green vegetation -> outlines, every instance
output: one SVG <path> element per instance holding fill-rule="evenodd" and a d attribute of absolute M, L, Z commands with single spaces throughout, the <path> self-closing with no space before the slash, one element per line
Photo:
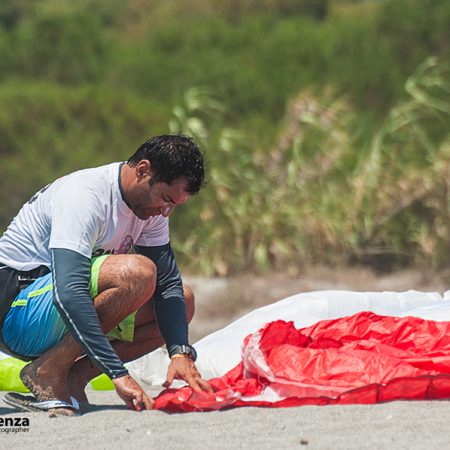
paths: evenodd
<path fill-rule="evenodd" d="M 305 91 L 291 102 L 278 140 L 269 152 L 252 150 L 244 135 L 235 129 L 217 126 L 219 108 L 216 101 L 197 91 L 189 91 L 183 105 L 174 110 L 177 119 L 172 122 L 173 129 L 181 128 L 216 150 L 211 157 L 211 186 L 201 195 L 202 201 L 185 207 L 186 211 L 177 218 L 177 246 L 205 272 L 227 273 L 234 270 L 298 267 L 310 262 L 334 264 L 366 263 L 385 271 L 399 265 L 428 264 L 435 269 L 450 264 L 449 250 L 450 222 L 448 178 L 450 167 L 450 141 L 448 131 L 450 112 L 450 68 L 431 57 L 406 81 L 407 96 L 389 111 L 382 125 L 364 150 L 353 136 L 353 125 L 360 115 L 350 107 L 346 99 L 326 90 L 320 98 Z M 212 124 L 200 118 L 209 111 Z M 209 135 L 207 129 L 218 130 Z"/>
<path fill-rule="evenodd" d="M 48 181 L 72 170 L 126 158 L 148 136 L 171 131 L 193 134 L 208 151 L 209 187 L 172 217 L 172 238 L 183 265 L 192 272 L 227 274 L 240 270 L 292 269 L 313 262 L 328 264 L 369 264 L 383 270 L 413 264 L 439 269 L 450 266 L 450 235 L 448 194 L 449 122 L 450 5 L 443 0 L 227 0 L 139 0 L 3 0 L 0 6 L 0 228 L 4 228 L 25 199 Z"/>

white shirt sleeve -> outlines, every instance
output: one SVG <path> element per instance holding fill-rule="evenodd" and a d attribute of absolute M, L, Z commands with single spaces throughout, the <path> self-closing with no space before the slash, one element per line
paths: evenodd
<path fill-rule="evenodd" d="M 60 188 L 53 198 L 51 206 L 51 230 L 49 248 L 62 248 L 72 250 L 88 258 L 91 258 L 94 246 L 100 234 L 105 213 L 103 210 L 103 205 L 99 200 L 99 194 L 93 187 L 83 186 L 70 180 L 60 187 Z"/>
<path fill-rule="evenodd" d="M 136 243 L 137 245 L 150 247 L 155 246 L 159 246 L 166 245 L 170 241 L 169 234 L 169 219 L 161 215 L 153 218 L 148 221 Z"/>

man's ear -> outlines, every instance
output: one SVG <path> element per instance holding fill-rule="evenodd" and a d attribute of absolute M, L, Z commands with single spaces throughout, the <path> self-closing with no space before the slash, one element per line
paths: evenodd
<path fill-rule="evenodd" d="M 137 178 L 140 179 L 146 178 L 151 179 L 152 175 L 151 164 L 149 160 L 143 159 L 137 164 L 136 169 L 135 168 Z"/>

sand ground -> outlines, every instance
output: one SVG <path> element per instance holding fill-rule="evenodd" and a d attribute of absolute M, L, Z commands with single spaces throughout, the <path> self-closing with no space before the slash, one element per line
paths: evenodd
<path fill-rule="evenodd" d="M 88 395 L 92 405 L 83 416 L 72 418 L 61 417 L 50 420 L 46 413 L 20 413 L 0 401 L 0 418 L 29 417 L 29 431 L 13 433 L 0 426 L 0 449 L 112 449 L 232 449 L 236 448 L 275 449 L 410 449 L 435 449 L 450 448 L 450 401 L 416 402 L 396 402 L 374 405 L 358 405 L 318 407 L 310 406 L 280 409 L 258 408 L 240 408 L 218 412 L 169 414 L 159 411 L 129 412 L 114 392 L 98 392 L 90 390 Z M 196 292 L 197 315 L 191 325 L 192 342 L 220 328 L 253 309 L 299 292 L 329 289 L 344 289 L 362 291 L 405 290 L 412 289 L 443 292 L 448 289 L 445 276 L 429 276 L 419 272 L 407 271 L 381 277 L 364 270 L 336 270 L 317 268 L 295 278 L 279 274 L 262 277 L 243 276 L 235 279 L 206 279 L 191 277 L 186 279 Z M 156 395 L 158 390 L 153 389 L 149 394 Z"/>
<path fill-rule="evenodd" d="M 450 438 L 450 402 L 444 401 L 426 402 L 396 402 L 374 405 L 327 406 L 323 407 L 307 406 L 296 408 L 275 409 L 261 408 L 239 408 L 220 412 L 168 414 L 161 411 L 129 412 L 113 392 L 89 392 L 89 398 L 95 405 L 81 417 L 49 419 L 45 413 L 18 413 L 6 405 L 0 405 L 0 417 L 29 417 L 29 432 L 11 433 L 0 432 L 0 449 L 112 449 L 238 449 L 242 448 L 259 449 L 333 449 L 337 450 L 368 449 L 440 449 L 449 448 Z"/>

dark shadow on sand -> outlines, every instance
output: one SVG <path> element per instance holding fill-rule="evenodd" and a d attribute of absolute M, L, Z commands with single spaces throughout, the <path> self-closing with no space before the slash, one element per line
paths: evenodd
<path fill-rule="evenodd" d="M 34 414 L 30 412 L 26 412 L 12 406 L 0 406 L 0 416 L 8 415 L 13 414 L 19 414 L 23 415 L 24 414 Z"/>
<path fill-rule="evenodd" d="M 127 409 L 125 405 L 101 405 L 91 404 L 89 405 L 83 405 L 81 408 L 82 415 L 103 411 L 126 411 Z"/>
<path fill-rule="evenodd" d="M 81 407 L 81 415 L 103 411 L 112 411 L 116 410 L 119 411 L 123 411 L 127 410 L 125 405 L 94 405 L 86 405 Z M 23 416 L 25 413 L 28 417 L 29 414 L 41 414 L 46 412 L 41 412 L 35 411 L 37 412 L 24 411 L 19 409 L 12 406 L 6 406 L 0 405 L 0 417 L 6 415 L 19 414 Z"/>

